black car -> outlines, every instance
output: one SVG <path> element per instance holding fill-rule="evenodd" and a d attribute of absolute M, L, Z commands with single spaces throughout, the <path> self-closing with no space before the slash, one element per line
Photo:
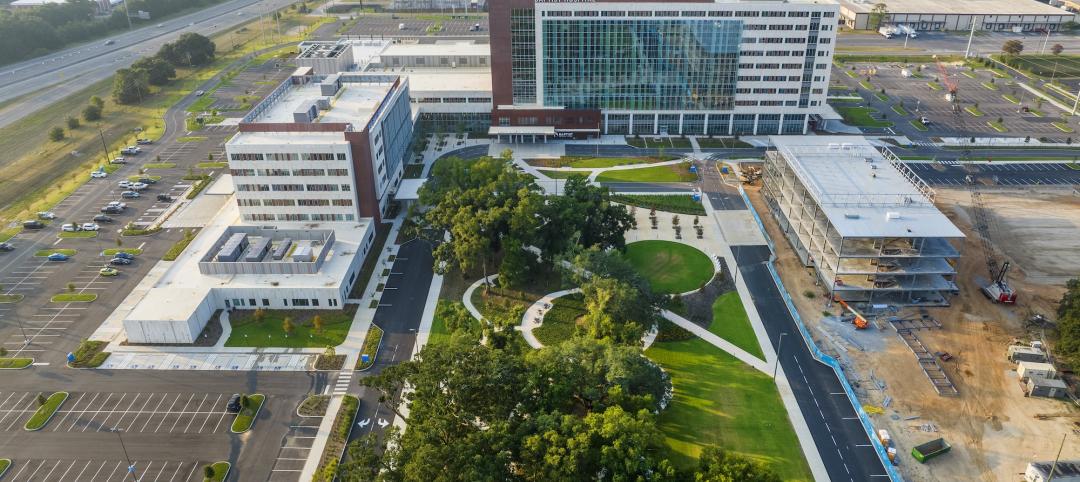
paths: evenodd
<path fill-rule="evenodd" d="M 107 223 L 111 223 L 115 220 L 113 218 L 107 215 L 103 214 L 95 216 L 91 219 L 95 222 L 101 223 L 102 222 Z"/>
<path fill-rule="evenodd" d="M 173 197 L 167 194 L 158 194 L 156 198 L 157 198 L 158 201 L 167 202 L 171 202 L 173 201 Z"/>
<path fill-rule="evenodd" d="M 101 208 L 101 212 L 107 214 L 121 214 L 123 211 L 123 209 L 117 206 L 106 206 Z"/>
<path fill-rule="evenodd" d="M 153 142 L 152 140 L 144 138 L 140 138 L 136 140 L 136 144 L 143 145 L 152 144 Z"/>
<path fill-rule="evenodd" d="M 14 245 L 11 244 L 6 242 L 0 242 L 0 251 L 11 251 L 15 249 Z"/>
<path fill-rule="evenodd" d="M 240 402 L 241 398 L 241 394 L 233 394 L 229 400 L 226 407 L 228 413 L 239 413 L 242 407 Z"/>
<path fill-rule="evenodd" d="M 159 181 L 153 179 L 149 177 L 142 177 L 137 180 L 137 181 L 146 184 L 155 184 Z"/>
<path fill-rule="evenodd" d="M 26 229 L 43 229 L 46 225 L 40 221 L 35 220 L 23 221 L 23 227 Z"/>
<path fill-rule="evenodd" d="M 116 258 L 120 258 L 129 260 L 133 260 L 135 259 L 135 255 L 125 252 L 120 251 L 122 252 L 118 252 L 113 256 Z"/>
<path fill-rule="evenodd" d="M 113 265 L 128 265 L 132 264 L 132 260 L 124 258 L 118 257 L 114 257 L 116 258 L 111 259 L 109 263 Z"/>

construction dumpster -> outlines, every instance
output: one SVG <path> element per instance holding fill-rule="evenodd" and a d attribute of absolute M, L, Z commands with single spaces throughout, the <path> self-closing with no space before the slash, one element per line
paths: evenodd
<path fill-rule="evenodd" d="M 921 444 L 913 448 L 911 453 L 914 458 L 921 463 L 924 463 L 928 460 L 948 452 L 952 448 L 942 437 L 934 440 Z"/>

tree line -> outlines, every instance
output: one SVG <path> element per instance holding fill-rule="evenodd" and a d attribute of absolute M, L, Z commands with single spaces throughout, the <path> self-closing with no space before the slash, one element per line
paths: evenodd
<path fill-rule="evenodd" d="M 91 0 L 68 0 L 63 3 L 49 4 L 29 9 L 0 10 L 0 64 L 7 64 L 47 54 L 71 44 L 106 36 L 129 27 L 123 8 L 116 8 L 106 15 L 98 15 L 97 3 Z M 146 11 L 155 19 L 187 9 L 217 4 L 222 0 L 127 0 L 127 6 L 131 12 Z M 134 17 L 131 19 L 133 26 L 157 20 L 145 21 Z"/>
<path fill-rule="evenodd" d="M 1066 282 L 1066 291 L 1063 295 L 1057 310 L 1057 329 L 1058 341 L 1056 345 L 1057 357 L 1073 368 L 1080 367 L 1080 279 L 1075 278 Z"/>
<path fill-rule="evenodd" d="M 564 196 L 544 196 L 531 176 L 514 169 L 508 152 L 499 158 L 445 159 L 436 164 L 419 197 L 426 212 L 409 216 L 436 241 L 436 269 L 441 272 L 458 271 L 474 275 L 497 270 L 500 285 L 513 286 L 527 282 L 540 269 L 555 267 L 567 285 L 581 286 L 587 311 L 573 337 L 559 344 L 533 351 L 512 327 L 520 322 L 520 313 L 482 324 L 462 308 L 439 312 L 451 335 L 449 341 L 426 346 L 417 356 L 363 380 L 363 384 L 378 393 L 383 406 L 399 415 L 398 395 L 408 404 L 408 428 L 403 432 L 391 428 L 382 441 L 370 434 L 350 444 L 347 459 L 334 474 L 340 481 L 608 481 L 779 482 L 777 475 L 759 463 L 717 447 L 705 448 L 696 467 L 676 468 L 666 456 L 668 449 L 656 419 L 673 397 L 671 381 L 660 366 L 642 354 L 641 338 L 653 325 L 663 297 L 653 294 L 648 282 L 618 253 L 625 248 L 624 232 L 635 223 L 625 207 L 611 203 L 608 189 L 590 185 L 582 176 L 568 178 Z"/>
<path fill-rule="evenodd" d="M 199 34 L 189 32 L 181 35 L 176 41 L 164 44 L 154 56 L 141 58 L 130 67 L 117 70 L 114 77 L 112 94 L 115 101 L 121 104 L 130 104 L 140 102 L 150 93 L 150 86 L 160 86 L 168 84 L 176 75 L 176 67 L 194 67 L 204 65 L 214 61 L 217 46 L 208 38 Z"/>

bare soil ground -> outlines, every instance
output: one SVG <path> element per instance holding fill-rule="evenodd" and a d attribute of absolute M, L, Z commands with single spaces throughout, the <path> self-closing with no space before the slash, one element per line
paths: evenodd
<path fill-rule="evenodd" d="M 812 272 L 800 264 L 770 215 L 761 216 L 777 248 L 777 270 L 820 347 L 847 362 L 846 372 L 865 407 L 882 412 L 872 416 L 875 427 L 888 429 L 899 454 L 900 470 L 908 481 L 1018 481 L 1029 460 L 1052 460 L 1064 434 L 1070 434 L 1062 452 L 1062 459 L 1080 458 L 1080 410 L 1061 401 L 1023 397 L 1014 365 L 1008 361 L 1004 352 L 1012 339 L 1039 335 L 1026 329 L 1024 321 L 1033 313 L 1052 314 L 1062 293 L 1065 274 L 1080 274 L 1080 199 L 1049 191 L 984 191 L 984 203 L 995 213 L 996 231 L 991 234 L 998 250 L 1015 263 L 1009 281 L 1020 290 L 1020 303 L 1013 308 L 990 303 L 980 292 L 975 279 L 988 277 L 981 245 L 969 221 L 970 197 L 967 191 L 938 191 L 939 206 L 966 235 L 958 268 L 960 295 L 952 299 L 952 307 L 926 310 L 943 324 L 943 330 L 920 330 L 918 335 L 931 351 L 949 352 L 957 358 L 941 363 L 961 394 L 958 398 L 940 397 L 919 367 L 913 354 L 885 321 L 859 333 L 832 320 L 822 322 L 823 312 L 839 313 L 837 306 L 826 306 L 827 298 Z M 921 465 L 910 456 L 912 446 L 943 436 L 953 447 L 951 453 Z M 759 213 L 767 213 L 759 192 L 751 188 L 750 197 Z M 891 402 L 883 408 L 887 396 Z"/>

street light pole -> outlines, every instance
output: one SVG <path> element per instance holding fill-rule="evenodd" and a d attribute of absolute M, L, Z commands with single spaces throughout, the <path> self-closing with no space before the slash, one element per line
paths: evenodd
<path fill-rule="evenodd" d="M 127 467 L 127 471 L 131 476 L 132 480 L 135 482 L 139 482 L 139 480 L 135 473 L 135 465 L 132 461 L 126 449 L 126 445 L 124 443 L 122 439 L 121 430 L 115 427 L 109 430 L 117 434 L 126 460 L 128 465 Z"/>
<path fill-rule="evenodd" d="M 787 332 L 782 332 L 778 340 L 776 358 L 774 361 L 773 377 L 775 380 L 777 372 L 782 348 L 782 342 L 785 335 L 787 335 Z"/>

